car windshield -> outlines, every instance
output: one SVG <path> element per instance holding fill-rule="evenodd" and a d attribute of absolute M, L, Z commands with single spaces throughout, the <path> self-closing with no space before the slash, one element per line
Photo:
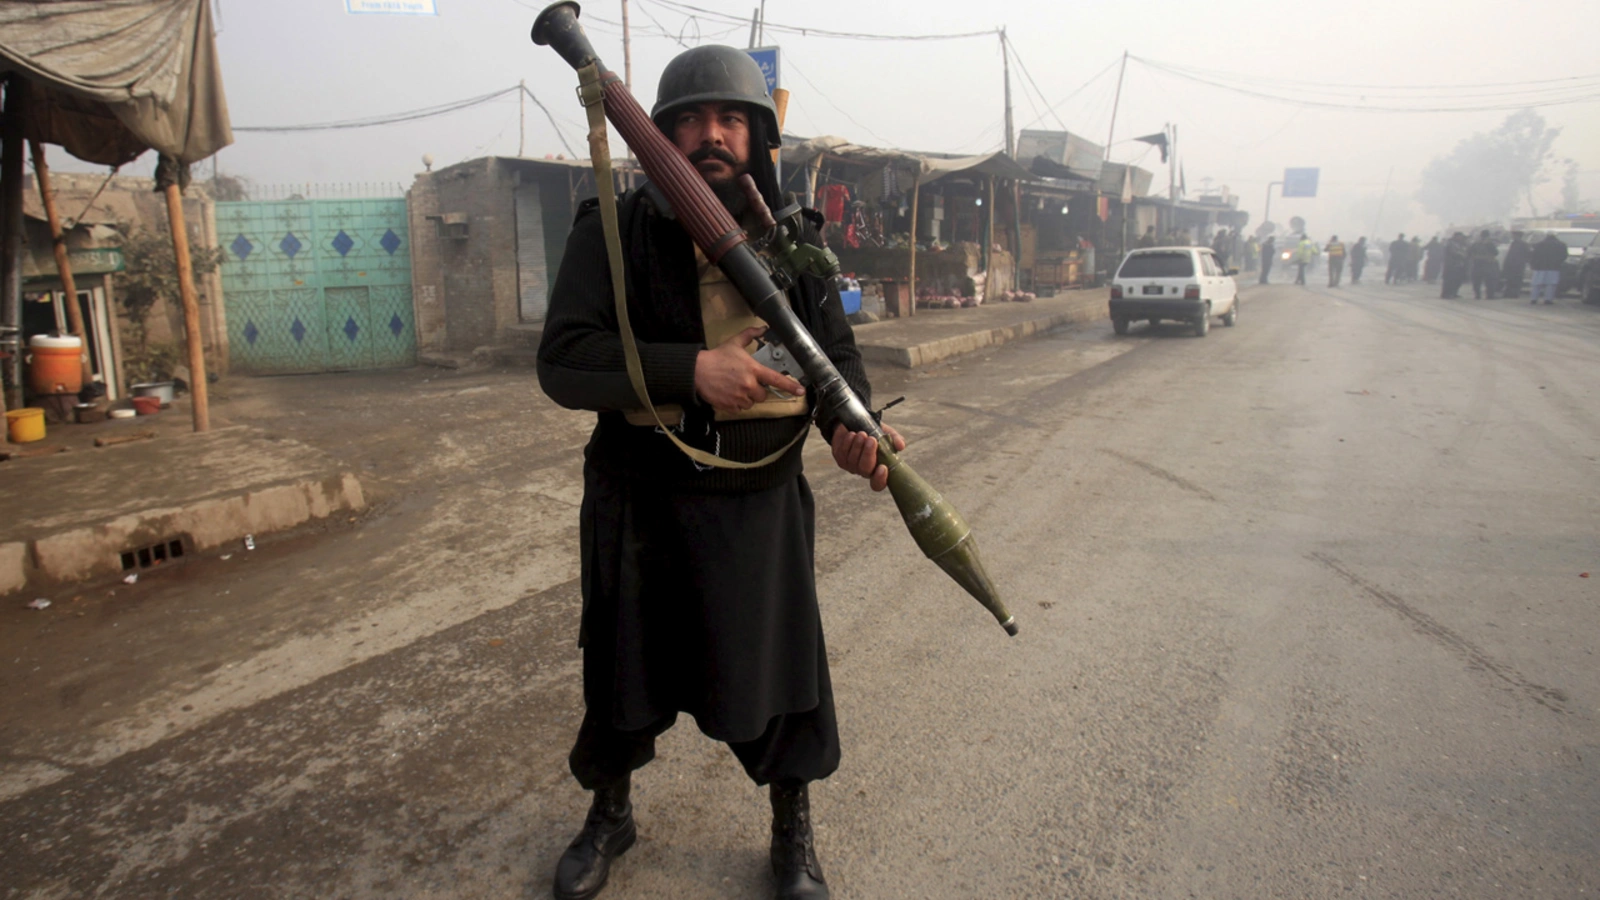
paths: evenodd
<path fill-rule="evenodd" d="M 1127 278 L 1165 278 L 1188 277 L 1195 274 L 1191 254 L 1184 252 L 1157 252 L 1134 254 L 1123 263 L 1118 277 Z"/>
<path fill-rule="evenodd" d="M 1595 241 L 1596 235 L 1600 233 L 1595 231 L 1575 231 L 1573 232 L 1555 232 L 1556 236 L 1566 244 L 1569 249 L 1583 249 L 1588 247 Z"/>

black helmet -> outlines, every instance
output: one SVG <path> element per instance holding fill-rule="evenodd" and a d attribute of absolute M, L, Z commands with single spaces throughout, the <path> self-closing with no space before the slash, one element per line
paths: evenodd
<path fill-rule="evenodd" d="M 781 135 L 775 106 L 767 92 L 765 77 L 759 65 L 744 51 L 724 45 L 704 45 L 686 51 L 670 61 L 661 76 L 655 105 L 651 115 L 658 128 L 670 135 L 672 123 L 669 118 L 682 108 L 703 103 L 740 102 L 751 105 L 765 123 L 764 135 L 770 147 L 781 147 Z"/>

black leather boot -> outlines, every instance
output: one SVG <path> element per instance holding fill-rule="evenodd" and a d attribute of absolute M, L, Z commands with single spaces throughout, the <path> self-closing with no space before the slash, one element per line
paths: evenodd
<path fill-rule="evenodd" d="M 776 897 L 780 900 L 827 900 L 829 893 L 815 850 L 809 808 L 808 791 L 806 782 L 793 781 L 771 784 L 770 795 L 773 812 L 771 861 L 777 885 Z"/>
<path fill-rule="evenodd" d="M 625 777 L 617 784 L 595 790 L 592 804 L 583 827 L 559 860 L 554 880 L 553 893 L 556 900 L 590 900 L 599 894 L 607 882 L 611 863 L 631 847 L 637 836 L 629 799 L 630 779 Z"/>

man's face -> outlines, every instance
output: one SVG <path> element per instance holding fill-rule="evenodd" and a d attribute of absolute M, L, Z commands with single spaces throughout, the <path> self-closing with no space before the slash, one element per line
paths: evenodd
<path fill-rule="evenodd" d="M 749 113 L 743 103 L 703 103 L 680 111 L 675 118 L 672 129 L 674 142 L 688 157 L 703 178 L 710 184 L 731 183 L 746 170 L 749 157 L 750 134 Z"/>

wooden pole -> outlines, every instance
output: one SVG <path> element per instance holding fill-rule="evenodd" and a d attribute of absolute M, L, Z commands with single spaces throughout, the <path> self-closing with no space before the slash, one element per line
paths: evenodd
<path fill-rule="evenodd" d="M 920 177 L 920 170 L 913 175 L 912 186 L 912 197 L 910 214 L 909 267 L 907 316 L 914 316 L 916 305 L 916 245 L 918 222 L 918 209 Z"/>
<path fill-rule="evenodd" d="M 80 340 L 80 361 L 83 383 L 86 387 L 92 380 L 92 368 L 89 362 L 88 337 L 81 309 L 78 303 L 76 286 L 70 264 L 63 227 L 57 209 L 49 171 L 43 146 L 38 141 L 30 141 L 30 148 L 37 181 L 52 237 L 54 258 L 67 300 L 66 304 L 71 333 Z"/>
<path fill-rule="evenodd" d="M 1120 96 L 1128 58 L 1128 54 L 1125 50 L 1122 60 L 1115 92 L 1107 141 L 1103 154 L 1103 159 L 1109 160 L 1109 153 L 1113 139 L 1115 123 L 1120 102 Z"/>
<path fill-rule="evenodd" d="M 631 67 L 631 38 L 629 20 L 628 0 L 621 0 L 621 18 L 623 33 L 624 67 L 624 85 L 631 92 L 632 88 Z"/>
<path fill-rule="evenodd" d="M 980 300 L 985 302 L 994 295 L 993 280 L 993 256 L 995 221 L 995 178 L 991 175 L 986 177 L 988 211 L 983 232 L 984 252 L 985 290 Z"/>
<path fill-rule="evenodd" d="M 184 314 L 185 339 L 187 344 L 194 429 L 197 433 L 209 431 L 208 385 L 201 338 L 200 317 L 182 205 L 182 196 L 180 186 L 174 181 L 166 186 L 165 193 Z"/>
<path fill-rule="evenodd" d="M 519 81 L 519 141 L 518 158 L 525 157 L 525 112 L 527 91 L 525 80 Z"/>
<path fill-rule="evenodd" d="M 21 275 L 21 257 L 23 221 L 22 182 L 24 165 L 22 120 L 29 86 L 25 79 L 13 72 L 6 80 L 4 117 L 0 130 L 3 134 L 3 149 L 0 153 L 0 306 L 3 310 L 0 323 L 15 328 L 12 358 L 5 361 L 11 375 L 11 389 L 5 400 L 4 409 L 21 409 L 23 402 Z"/>

